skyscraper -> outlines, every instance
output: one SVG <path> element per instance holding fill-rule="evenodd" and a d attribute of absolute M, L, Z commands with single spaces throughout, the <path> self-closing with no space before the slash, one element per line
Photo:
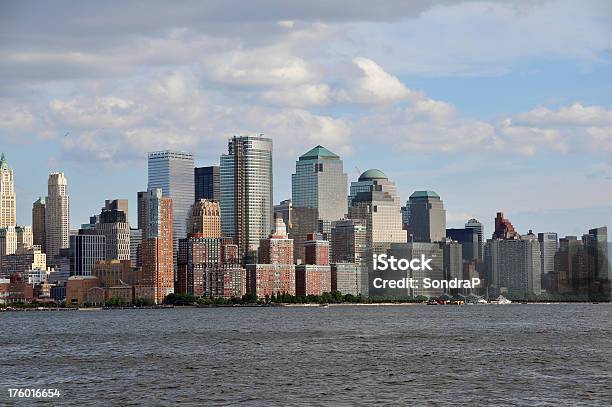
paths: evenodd
<path fill-rule="evenodd" d="M 122 211 L 125 215 L 126 222 L 130 223 L 129 222 L 128 209 L 128 200 L 126 199 L 107 199 L 103 208 L 103 210 L 113 210 Z"/>
<path fill-rule="evenodd" d="M 445 239 L 446 233 L 446 214 L 443 203 L 438 194 L 433 191 L 416 191 L 409 197 L 409 220 L 408 229 L 413 241 L 418 242 L 439 242 Z"/>
<path fill-rule="evenodd" d="M 506 218 L 504 216 L 503 212 L 497 212 L 495 220 L 495 230 L 493 234 L 493 239 L 511 239 L 518 238 L 519 234 L 515 230 L 511 222 Z"/>
<path fill-rule="evenodd" d="M 130 260 L 130 229 L 127 220 L 127 215 L 123 210 L 113 209 L 106 209 L 114 206 L 106 204 L 99 216 L 99 220 L 94 226 L 94 233 L 105 236 L 105 241 L 106 249 L 105 251 L 107 260 Z"/>
<path fill-rule="evenodd" d="M 347 210 L 347 176 L 343 171 L 343 164 L 341 158 L 322 146 L 318 145 L 301 156 L 296 163 L 296 172 L 292 176 L 292 197 L 293 217 L 290 230 L 290 235 L 294 240 L 295 259 L 304 259 L 304 242 L 308 234 L 315 233 L 323 233 L 325 238 L 329 238 L 332 222 L 345 217 Z"/>
<path fill-rule="evenodd" d="M 106 259 L 105 248 L 105 236 L 94 234 L 87 230 L 80 230 L 79 234 L 69 236 L 69 243 L 70 275 L 89 276 L 96 262 L 97 261 Z"/>
<path fill-rule="evenodd" d="M 0 229 L 9 226 L 16 226 L 16 197 L 14 188 L 13 171 L 8 165 L 4 153 L 0 157 Z"/>
<path fill-rule="evenodd" d="M 367 244 L 364 267 L 368 272 L 372 270 L 373 254 L 382 254 L 386 252 L 392 243 L 406 243 L 406 233 L 402 228 L 402 219 L 399 196 L 397 195 L 395 183 L 388 180 L 387 176 L 382 171 L 375 169 L 370 169 L 361 174 L 357 182 L 351 183 L 350 196 L 349 219 L 361 219 L 365 224 Z M 362 294 L 367 297 L 370 284 L 362 285 Z M 332 254 L 334 249 L 332 245 Z"/>
<path fill-rule="evenodd" d="M 219 201 L 220 199 L 220 179 L 219 166 L 210 166 L 206 167 L 198 167 L 194 168 L 194 185 L 195 189 L 194 192 L 196 201 L 203 199 Z"/>
<path fill-rule="evenodd" d="M 40 246 L 43 253 L 46 252 L 46 246 L 45 241 L 46 237 L 45 228 L 45 201 L 40 197 L 33 203 L 32 212 L 32 222 L 33 244 Z"/>
<path fill-rule="evenodd" d="M 235 136 L 228 142 L 228 153 L 221 156 L 220 176 L 221 184 L 221 224 L 223 235 L 232 238 L 238 247 L 239 255 L 244 265 L 248 257 L 255 257 L 261 239 L 267 238 L 272 228 L 273 212 L 272 140 L 262 136 Z"/>
<path fill-rule="evenodd" d="M 193 204 L 188 219 L 188 233 L 199 234 L 203 237 L 221 238 L 221 221 L 220 206 L 218 201 L 213 201 L 205 199 L 200 199 Z"/>
<path fill-rule="evenodd" d="M 59 255 L 60 249 L 69 248 L 70 208 L 70 201 L 67 192 L 67 180 L 64 173 L 53 173 L 49 175 L 48 186 L 48 194 L 45 205 L 45 220 L 46 224 L 45 229 L 46 236 L 47 262 L 52 261 L 54 257 Z"/>
<path fill-rule="evenodd" d="M 555 266 L 555 257 L 558 247 L 558 242 L 557 233 L 538 233 L 538 240 L 540 244 L 540 250 L 541 270 L 543 287 L 548 290 L 549 288 L 549 279 L 554 272 Z"/>
<path fill-rule="evenodd" d="M 173 214 L 173 237 L 174 235 L 173 248 L 175 255 L 178 249 L 178 239 L 186 237 L 186 224 L 191 206 L 194 202 L 194 167 L 192 154 L 184 152 L 166 151 L 148 153 L 148 189 L 157 188 L 162 189 L 163 196 L 172 198 Z"/>
<path fill-rule="evenodd" d="M 589 298 L 593 300 L 610 300 L 612 293 L 611 286 L 612 278 L 610 264 L 608 259 L 607 226 L 590 229 L 587 234 L 583 236 L 583 243 L 586 253 L 586 266 L 588 282 Z"/>
<path fill-rule="evenodd" d="M 279 217 L 283 219 L 283 221 L 288 229 L 291 229 L 292 225 L 293 215 L 293 207 L 291 199 L 287 199 L 282 201 L 278 205 L 274 205 L 274 218 Z"/>
<path fill-rule="evenodd" d="M 150 299 L 156 303 L 161 303 L 167 295 L 174 291 L 174 278 L 173 265 L 174 261 L 173 248 L 173 202 L 171 197 L 163 196 L 162 188 L 150 188 L 144 201 L 146 217 L 142 237 L 141 249 L 142 253 L 142 282 L 139 296 Z"/>
<path fill-rule="evenodd" d="M 469 228 L 467 227 L 463 229 L 446 229 L 446 236 L 451 239 L 458 242 L 462 245 L 462 256 L 465 261 L 479 261 L 480 246 L 478 230 L 474 228 Z"/>
<path fill-rule="evenodd" d="M 147 191 L 138 191 L 137 194 L 137 229 L 142 230 L 144 229 L 144 225 L 146 222 L 146 210 L 145 203 L 147 196 Z"/>
<path fill-rule="evenodd" d="M 477 231 L 478 239 L 478 248 L 479 246 L 478 255 L 478 260 L 482 262 L 484 258 L 484 245 L 485 241 L 484 234 L 484 228 L 483 224 L 476 219 L 472 218 L 473 219 L 469 219 L 465 226 L 466 229 L 473 229 Z"/>

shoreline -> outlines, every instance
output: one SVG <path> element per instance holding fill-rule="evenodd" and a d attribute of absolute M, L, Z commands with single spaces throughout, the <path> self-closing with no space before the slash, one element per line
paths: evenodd
<path fill-rule="evenodd" d="M 0 308 L 0 313 L 7 312 L 52 312 L 75 311 L 85 311 L 89 312 L 100 311 L 127 310 L 152 310 L 199 308 L 273 308 L 277 307 L 290 308 L 318 308 L 341 307 L 393 307 L 432 306 L 426 303 L 420 303 L 410 302 L 404 303 L 382 302 L 380 303 L 334 303 L 324 304 L 310 303 L 304 304 L 290 303 L 268 304 L 240 304 L 224 305 L 220 304 L 200 305 L 165 305 L 138 307 L 61 307 L 13 308 Z M 528 305 L 548 305 L 571 304 L 591 304 L 595 305 L 610 304 L 610 302 L 598 302 L 582 301 L 571 302 L 514 302 L 510 304 L 499 304 L 495 303 L 479 304 L 436 304 L 435 306 L 481 306 Z"/>

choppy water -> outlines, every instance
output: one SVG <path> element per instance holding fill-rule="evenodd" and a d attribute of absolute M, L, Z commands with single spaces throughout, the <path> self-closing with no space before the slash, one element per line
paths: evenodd
<path fill-rule="evenodd" d="M 555 405 L 610 405 L 612 401 L 612 304 L 576 304 L 528 305 L 414 306 L 380 307 L 361 306 L 318 308 L 235 308 L 101 311 L 97 312 L 25 312 L 0 314 L 0 404 L 16 402 L 8 399 L 8 388 L 58 388 L 63 396 L 53 403 L 64 405 L 149 405 L 194 404 L 309 405 L 424 405 L 486 404 Z"/>

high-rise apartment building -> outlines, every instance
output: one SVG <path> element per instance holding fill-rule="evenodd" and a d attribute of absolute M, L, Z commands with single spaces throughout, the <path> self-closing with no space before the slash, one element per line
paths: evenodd
<path fill-rule="evenodd" d="M 368 280 L 369 276 L 368 267 L 371 263 L 367 256 L 371 256 L 371 250 L 368 250 L 368 244 L 365 221 L 360 219 L 343 219 L 338 221 L 334 222 L 331 235 L 331 245 L 333 249 L 331 253 L 332 264 L 354 264 L 358 280 L 358 290 L 357 294 L 367 295 Z M 337 268 L 338 273 L 342 274 L 340 268 Z M 338 288 L 339 291 L 343 292 Z"/>
<path fill-rule="evenodd" d="M 503 239 L 489 239 L 485 245 L 485 259 L 488 275 L 488 284 L 491 289 L 490 294 L 510 292 L 518 295 L 541 294 L 541 273 L 540 244 L 536 236 L 530 233 L 526 235 L 510 234 L 513 238 Z"/>
<path fill-rule="evenodd" d="M 45 240 L 47 252 L 47 263 L 60 254 L 60 250 L 69 247 L 70 219 L 70 202 L 67 190 L 67 180 L 64 173 L 53 173 L 49 175 L 48 184 L 48 195 L 45 201 L 45 228 L 46 238 Z"/>
<path fill-rule="evenodd" d="M 178 248 L 178 239 L 186 237 L 187 233 L 186 224 L 191 207 L 194 202 L 194 166 L 192 154 L 184 152 L 168 151 L 160 151 L 148 153 L 148 189 L 159 188 L 163 190 L 163 196 L 172 198 L 173 214 L 173 234 L 174 238 L 173 245 L 173 249 L 176 256 Z"/>
<path fill-rule="evenodd" d="M 220 175 L 219 166 L 210 166 L 206 167 L 198 167 L 194 168 L 194 192 L 196 201 L 203 199 L 209 200 L 220 201 Z"/>
<path fill-rule="evenodd" d="M 344 218 L 347 212 L 347 176 L 343 171 L 343 163 L 340 157 L 322 146 L 318 145 L 301 156 L 296 163 L 296 172 L 292 176 L 292 203 L 293 217 L 290 230 L 290 235 L 294 240 L 295 259 L 304 260 L 304 242 L 308 234 L 315 233 L 323 233 L 328 240 L 332 222 Z"/>
<path fill-rule="evenodd" d="M 16 225 L 16 196 L 14 187 L 13 170 L 9 167 L 6 159 L 4 153 L 0 157 L 0 228 Z"/>
<path fill-rule="evenodd" d="M 407 239 L 406 233 L 402 227 L 402 222 L 399 196 L 397 195 L 395 183 L 391 182 L 382 171 L 375 169 L 370 169 L 361 174 L 357 182 L 351 183 L 350 196 L 349 219 L 361 219 L 365 223 L 367 245 L 365 257 L 366 261 L 365 268 L 368 272 L 372 270 L 372 264 L 373 254 L 381 254 L 386 253 L 392 243 L 405 243 Z M 367 296 L 370 284 L 362 285 L 363 295 Z M 332 254 L 334 249 L 332 244 Z"/>
<path fill-rule="evenodd" d="M 315 295 L 321 295 L 326 292 L 331 292 L 332 286 L 331 268 L 329 264 L 329 241 L 323 239 L 322 233 L 311 233 L 307 235 L 305 243 L 305 264 L 299 264 L 295 266 L 296 276 L 295 275 L 296 291 L 296 295 L 300 296 Z"/>
<path fill-rule="evenodd" d="M 267 295 L 270 296 L 278 294 L 276 293 L 295 295 L 295 266 L 293 263 L 293 240 L 288 237 L 285 225 L 281 218 L 275 218 L 275 227 L 269 238 L 262 239 L 258 249 L 259 255 L 260 263 L 246 265 L 247 285 L 247 292 L 254 294 L 259 298 L 263 298 Z"/>
<path fill-rule="evenodd" d="M 46 238 L 45 227 L 45 212 L 46 212 L 44 199 L 40 197 L 33 203 L 32 212 L 32 224 L 33 244 L 39 246 L 43 252 L 47 251 L 45 242 Z"/>
<path fill-rule="evenodd" d="M 261 239 L 267 238 L 272 228 L 273 216 L 273 185 L 272 162 L 272 140 L 262 136 L 235 136 L 228 142 L 228 153 L 221 156 L 220 176 L 221 188 L 221 224 L 223 235 L 232 238 L 238 247 L 239 255 L 243 264 L 253 261 Z"/>
<path fill-rule="evenodd" d="M 441 242 L 446 236 L 446 212 L 444 208 L 443 203 L 438 194 L 433 191 L 424 190 L 426 191 L 416 191 L 409 197 L 409 215 L 408 230 L 412 241 L 419 242 Z"/>
<path fill-rule="evenodd" d="M 200 199 L 193 204 L 188 218 L 188 233 L 198 234 L 206 237 L 221 238 L 221 220 L 220 205 L 218 201 L 213 201 L 205 199 Z"/>
<path fill-rule="evenodd" d="M 495 220 L 495 230 L 493 234 L 493 239 L 515 239 L 519 238 L 519 234 L 515 230 L 511 222 L 506 218 L 504 216 L 503 212 L 497 212 Z"/>
<path fill-rule="evenodd" d="M 138 296 L 150 299 L 156 303 L 161 303 L 167 295 L 174 292 L 173 249 L 173 201 L 171 197 L 163 195 L 162 188 L 150 188 L 144 201 L 144 207 L 146 215 L 146 220 L 142 234 L 141 250 L 142 254 L 142 280 Z"/>

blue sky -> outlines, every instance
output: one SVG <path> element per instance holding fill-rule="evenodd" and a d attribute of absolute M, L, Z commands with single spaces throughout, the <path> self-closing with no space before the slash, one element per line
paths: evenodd
<path fill-rule="evenodd" d="M 146 151 L 176 149 L 194 152 L 197 165 L 216 164 L 231 134 L 264 133 L 273 138 L 275 147 L 275 202 L 290 197 L 290 180 L 297 156 L 319 143 L 342 155 L 350 181 L 357 177 L 357 169 L 379 168 L 397 183 L 403 201 L 416 189 L 434 189 L 445 200 L 449 226 L 460 226 L 471 216 L 484 221 L 489 235 L 496 211 L 504 211 L 521 233 L 545 231 L 579 235 L 592 227 L 612 224 L 612 6 L 606 1 L 471 2 L 391 1 L 373 7 L 369 1 L 293 3 L 270 1 L 242 4 L 232 1 L 184 2 L 170 6 L 164 2 L 47 3 L 0 2 L 0 143 L 15 173 L 19 224 L 31 224 L 31 202 L 44 195 L 49 171 L 65 171 L 69 181 L 72 226 L 84 223 L 109 198 L 129 198 L 131 220 L 135 220 L 135 192 L 146 188 Z"/>

